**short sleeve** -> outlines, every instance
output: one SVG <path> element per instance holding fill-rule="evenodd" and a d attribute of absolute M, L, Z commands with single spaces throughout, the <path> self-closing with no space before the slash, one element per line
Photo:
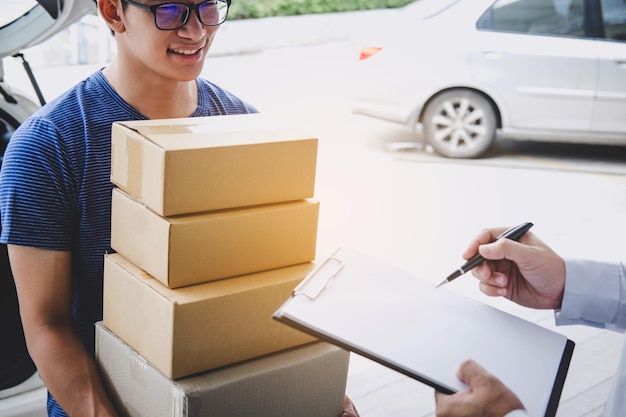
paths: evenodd
<path fill-rule="evenodd" d="M 54 250 L 69 250 L 71 245 L 76 203 L 76 192 L 73 188 L 72 178 L 74 174 L 63 142 L 53 124 L 44 119 L 31 118 L 16 130 L 7 147 L 0 173 L 0 214 L 2 222 L 2 233 L 0 239 L 3 243 L 31 246 Z"/>

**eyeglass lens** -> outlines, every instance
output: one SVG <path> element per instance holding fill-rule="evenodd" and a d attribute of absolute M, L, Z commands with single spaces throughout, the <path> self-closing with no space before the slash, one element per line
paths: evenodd
<path fill-rule="evenodd" d="M 191 6 L 183 3 L 166 3 L 158 6 L 155 11 L 155 18 L 157 27 L 164 30 L 173 29 L 177 29 L 185 24 L 191 12 Z M 226 1 L 214 1 L 210 0 L 196 5 L 197 14 L 202 24 L 209 26 L 222 24 L 225 19 L 228 7 Z"/>

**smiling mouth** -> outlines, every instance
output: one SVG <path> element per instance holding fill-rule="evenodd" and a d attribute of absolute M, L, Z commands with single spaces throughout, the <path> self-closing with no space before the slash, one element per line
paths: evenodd
<path fill-rule="evenodd" d="M 171 51 L 178 54 L 187 55 L 193 55 L 197 53 L 201 50 L 200 49 L 196 49 L 194 50 L 173 50 Z"/>
<path fill-rule="evenodd" d="M 194 55 L 201 51 L 205 45 L 206 44 L 202 44 L 199 48 L 191 50 L 189 49 L 171 49 L 171 52 L 178 54 L 189 56 Z"/>

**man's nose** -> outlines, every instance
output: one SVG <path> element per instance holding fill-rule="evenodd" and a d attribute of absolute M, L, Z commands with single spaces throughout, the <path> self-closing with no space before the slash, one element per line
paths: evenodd
<path fill-rule="evenodd" d="M 205 36 L 206 31 L 206 27 L 200 22 L 199 17 L 196 11 L 191 11 L 188 19 L 184 26 L 178 29 L 187 35 L 182 35 L 192 39 L 199 39 Z"/>

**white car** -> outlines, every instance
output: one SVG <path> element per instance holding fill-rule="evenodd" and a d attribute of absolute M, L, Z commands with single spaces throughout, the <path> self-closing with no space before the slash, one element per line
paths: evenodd
<path fill-rule="evenodd" d="M 454 158 L 478 157 L 488 150 L 496 138 L 620 145 L 626 144 L 626 2 L 622 0 L 418 0 L 392 14 L 373 31 L 378 38 L 369 41 L 351 75 L 353 82 L 353 112 L 406 125 L 441 155 Z"/>
<path fill-rule="evenodd" d="M 38 44 L 95 9 L 95 0 L 1 0 L 0 5 L 0 166 L 5 148 L 14 130 L 29 116 L 38 109 L 43 100 L 40 96 L 40 103 L 34 102 L 27 94 L 13 89 L 5 78 L 2 59 L 11 57 L 24 49 Z M 2 355 L 0 355 L 0 417 L 46 417 L 46 400 L 47 392 L 26 349 L 23 332 L 21 325 L 15 288 L 8 261 L 6 245 L 0 245 L 0 334 L 2 334 Z M 40 94 L 34 77 L 33 88 Z"/>

